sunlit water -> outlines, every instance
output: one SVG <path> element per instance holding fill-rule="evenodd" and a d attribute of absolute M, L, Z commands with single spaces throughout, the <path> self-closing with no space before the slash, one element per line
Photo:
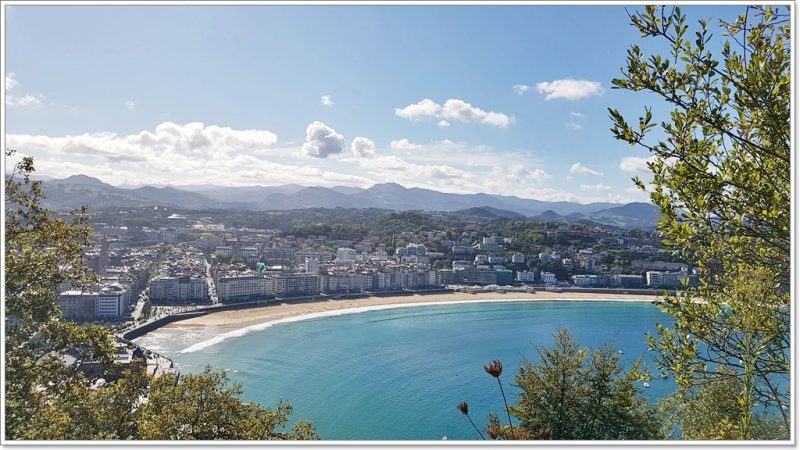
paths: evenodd
<path fill-rule="evenodd" d="M 655 332 L 656 323 L 669 323 L 669 318 L 649 302 L 540 301 L 441 305 L 373 311 L 280 324 L 239 336 L 185 354 L 181 351 L 218 336 L 222 330 L 211 327 L 161 329 L 140 338 L 136 342 L 171 357 L 186 372 L 199 372 L 206 363 L 225 371 L 244 386 L 244 399 L 270 406 L 285 398 L 294 405 L 294 418 L 311 419 L 322 438 L 370 440 L 399 439 L 477 439 L 477 434 L 455 405 L 466 400 L 479 427 L 485 427 L 486 413 L 502 410 L 502 400 L 496 381 L 483 371 L 483 364 L 499 358 L 505 367 L 501 378 L 512 402 L 519 394 L 511 385 L 516 368 L 525 356 L 536 361 L 535 346 L 551 346 L 553 333 L 560 327 L 569 328 L 580 345 L 595 346 L 612 342 L 624 353 L 620 356 L 626 367 L 641 355 L 648 363 L 653 355 L 647 351 L 645 332 Z M 671 379 L 653 379 L 643 393 L 653 400 L 675 389 Z"/>

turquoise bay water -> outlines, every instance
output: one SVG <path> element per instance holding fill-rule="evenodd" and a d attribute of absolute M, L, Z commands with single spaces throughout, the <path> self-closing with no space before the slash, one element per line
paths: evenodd
<path fill-rule="evenodd" d="M 323 439 L 402 440 L 477 439 L 475 431 L 455 406 L 462 401 L 468 402 L 471 415 L 481 429 L 485 425 L 487 412 L 502 412 L 502 400 L 496 381 L 483 371 L 483 365 L 496 358 L 505 366 L 501 378 L 512 403 L 519 393 L 510 385 L 517 367 L 525 356 L 536 361 L 535 346 L 552 346 L 554 332 L 561 327 L 568 328 L 580 344 L 593 347 L 613 341 L 623 353 L 621 357 L 626 366 L 642 355 L 649 364 L 652 355 L 647 350 L 645 332 L 655 332 L 655 323 L 667 323 L 670 319 L 649 302 L 540 301 L 441 305 L 382 310 L 295 322 L 256 331 L 186 354 L 179 351 L 217 335 L 219 330 L 208 328 L 190 330 L 174 328 L 162 329 L 136 340 L 142 345 L 172 357 L 184 372 L 199 372 L 206 363 L 229 372 L 231 378 L 244 384 L 244 399 L 271 406 L 283 398 L 294 405 L 293 419 L 311 419 Z M 643 393 L 653 400 L 675 389 L 672 379 L 654 379 Z"/>

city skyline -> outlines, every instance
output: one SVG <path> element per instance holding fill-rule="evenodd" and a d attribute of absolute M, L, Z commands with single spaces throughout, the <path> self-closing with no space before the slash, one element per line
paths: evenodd
<path fill-rule="evenodd" d="M 631 176 L 647 176 L 646 152 L 613 139 L 606 108 L 612 106 L 627 114 L 640 114 L 642 103 L 652 105 L 657 118 L 666 111 L 652 95 L 624 96 L 610 88 L 630 43 L 640 41 L 623 7 L 615 6 L 295 6 L 222 6 L 30 7 L 15 5 L 5 7 L 6 43 L 5 92 L 7 146 L 35 158 L 38 174 L 59 178 L 81 173 L 115 185 L 271 185 L 288 184 L 367 187 L 385 182 L 455 193 L 491 193 L 546 200 L 631 202 L 648 200 L 630 181 Z M 693 19 L 734 15 L 735 7 L 683 7 Z"/>

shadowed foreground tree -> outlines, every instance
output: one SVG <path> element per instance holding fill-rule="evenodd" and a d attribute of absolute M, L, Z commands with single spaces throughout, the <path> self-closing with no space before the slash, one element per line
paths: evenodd
<path fill-rule="evenodd" d="M 79 349 L 82 355 L 103 362 L 108 369 L 114 364 L 112 338 L 101 326 L 82 326 L 62 320 L 55 292 L 64 282 L 76 286 L 85 286 L 97 280 L 84 265 L 83 250 L 90 242 L 91 229 L 86 224 L 85 210 L 74 211 L 68 222 L 41 207 L 42 183 L 29 179 L 34 169 L 32 158 L 27 157 L 15 164 L 13 173 L 5 177 L 6 218 L 5 223 L 5 394 L 6 440 L 214 439 L 317 439 L 311 423 L 299 421 L 291 432 L 281 430 L 288 422 L 292 406 L 282 402 L 275 411 L 240 401 L 242 386 L 230 383 L 225 374 L 207 369 L 201 374 L 183 376 L 177 384 L 174 378 L 166 376 L 154 380 L 141 372 L 126 370 L 121 379 L 104 388 L 92 389 L 91 381 L 61 360 L 67 350 Z M 7 162 L 15 151 L 5 150 Z"/>
<path fill-rule="evenodd" d="M 790 25 L 788 8 L 749 7 L 732 23 L 720 22 L 718 43 L 705 20 L 700 20 L 693 35 L 679 7 L 647 7 L 630 18 L 644 38 L 653 38 L 667 43 L 670 54 L 645 56 L 637 45 L 630 47 L 622 78 L 613 80 L 615 88 L 654 93 L 673 108 L 668 119 L 660 123 L 662 137 L 650 139 L 650 132 L 657 127 L 648 107 L 636 126 L 629 125 L 618 111 L 609 108 L 615 137 L 651 152 L 648 165 L 654 177 L 650 187 L 637 178 L 637 185 L 650 193 L 651 201 L 661 208 L 662 218 L 658 226 L 666 247 L 697 266 L 701 285 L 664 299 L 660 307 L 676 320 L 672 327 L 660 327 L 658 337 L 650 337 L 651 347 L 659 351 L 661 369 L 675 376 L 683 399 L 703 398 L 699 390 L 739 384 L 732 392 L 741 406 L 736 417 L 725 417 L 734 422 L 736 433 L 723 433 L 725 438 L 752 439 L 751 423 L 753 408 L 770 408 L 782 416 L 787 439 L 789 427 L 790 316 L 788 286 L 790 279 L 790 65 Z"/>

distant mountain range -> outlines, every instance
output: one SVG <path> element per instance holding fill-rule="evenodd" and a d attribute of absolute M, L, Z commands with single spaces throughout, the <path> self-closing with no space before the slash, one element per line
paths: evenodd
<path fill-rule="evenodd" d="M 157 187 L 147 186 L 132 188 L 116 187 L 86 175 L 75 175 L 68 178 L 44 181 L 45 205 L 55 209 L 68 209 L 87 205 L 93 208 L 116 207 L 160 206 L 187 209 L 241 209 L 258 211 L 298 209 L 315 207 L 332 208 L 377 208 L 402 211 L 408 210 L 449 211 L 464 215 L 487 218 L 520 218 L 529 217 L 550 221 L 610 225 L 624 227 L 653 227 L 659 211 L 654 205 L 643 203 L 620 204 L 603 202 L 584 204 L 563 201 L 551 202 L 508 196 L 484 194 L 453 194 L 418 188 L 406 188 L 395 183 L 378 184 L 366 189 L 342 186 L 331 187 L 310 187 L 293 184 L 274 186 L 223 187 L 208 185 L 173 187 Z"/>

